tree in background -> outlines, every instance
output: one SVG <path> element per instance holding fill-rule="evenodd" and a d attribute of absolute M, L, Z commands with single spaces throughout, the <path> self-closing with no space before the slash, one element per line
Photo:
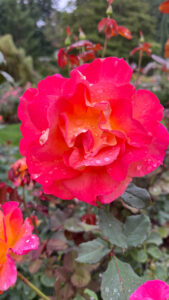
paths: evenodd
<path fill-rule="evenodd" d="M 43 21 L 42 25 L 45 24 L 45 20 L 49 17 L 52 11 L 52 0 L 31 0 L 27 1 L 21 0 L 0 0 L 0 35 L 11 34 L 17 47 L 21 47 L 25 49 L 26 53 L 35 57 L 49 55 L 53 52 L 53 48 L 49 42 L 47 41 L 43 32 L 43 26 L 38 26 L 38 21 Z"/>
<path fill-rule="evenodd" d="M 23 48 L 17 48 L 15 44 L 11 35 L 8 34 L 1 37 L 0 38 L 0 51 L 3 53 L 6 63 L 1 66 L 1 69 L 6 72 L 10 74 L 14 79 L 22 85 L 25 85 L 28 81 L 33 83 L 34 82 L 38 81 L 39 77 L 37 73 L 34 71 L 32 58 L 30 56 L 26 56 L 25 52 Z"/>

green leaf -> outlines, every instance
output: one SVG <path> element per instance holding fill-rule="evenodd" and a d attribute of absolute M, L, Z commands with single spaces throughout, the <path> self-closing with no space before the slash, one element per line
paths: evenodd
<path fill-rule="evenodd" d="M 102 209 L 100 209 L 99 214 L 99 222 L 101 230 L 103 234 L 112 244 L 122 248 L 127 248 L 126 238 L 123 232 L 123 224 L 110 213 Z"/>
<path fill-rule="evenodd" d="M 83 268 L 83 266 L 79 264 L 76 269 L 74 273 L 71 277 L 71 282 L 73 285 L 74 286 L 78 288 L 82 288 L 88 285 L 91 279 L 90 271 L 84 266 Z"/>
<path fill-rule="evenodd" d="M 144 263 L 146 262 L 148 257 L 145 251 L 143 250 L 145 249 L 136 250 L 138 249 L 133 249 L 132 248 L 131 255 L 133 258 L 134 259 L 138 262 L 140 263 Z"/>
<path fill-rule="evenodd" d="M 137 276 L 129 264 L 122 262 L 116 258 L 111 260 L 106 271 L 103 275 L 102 279 L 101 290 L 102 298 L 105 300 L 127 300 L 128 298 L 137 288 L 139 286 L 145 281 L 144 278 L 141 278 Z"/>
<path fill-rule="evenodd" d="M 159 265 L 155 267 L 154 276 L 155 279 L 158 279 L 163 281 L 167 281 L 168 277 L 168 267 L 163 265 L 164 266 Z"/>
<path fill-rule="evenodd" d="M 85 298 L 80 295 L 77 295 L 76 297 L 71 300 L 85 300 Z"/>
<path fill-rule="evenodd" d="M 160 249 L 156 246 L 151 246 L 147 249 L 147 253 L 152 257 L 155 259 L 157 259 L 157 260 L 161 258 L 162 257 L 162 253 Z"/>
<path fill-rule="evenodd" d="M 85 243 L 81 243 L 79 247 L 78 256 L 76 260 L 77 261 L 83 263 L 93 264 L 99 262 L 101 259 L 102 258 L 110 252 L 110 248 L 109 250 L 108 245 L 106 242 L 99 238 L 98 238 L 91 241 Z"/>
<path fill-rule="evenodd" d="M 124 227 L 124 233 L 127 237 L 127 243 L 129 247 L 136 247 L 142 244 L 146 239 L 148 235 L 148 233 L 150 229 L 150 218 L 144 215 L 136 215 L 134 216 L 129 216 L 126 220 Z"/>
<path fill-rule="evenodd" d="M 151 232 L 151 233 L 146 241 L 147 244 L 153 244 L 157 245 L 157 246 L 162 244 L 162 242 L 163 242 L 161 237 L 159 233 L 155 232 Z"/>
<path fill-rule="evenodd" d="M 168 229 L 165 227 L 159 227 L 158 230 L 159 233 L 162 238 L 166 238 L 168 235 Z"/>
<path fill-rule="evenodd" d="M 85 230 L 80 226 L 80 222 L 77 218 L 73 217 L 68 219 L 67 219 L 64 225 L 64 228 L 69 231 L 79 233 L 77 232 L 82 232 Z"/>
<path fill-rule="evenodd" d="M 149 205 L 149 204 L 151 200 L 150 195 L 147 190 L 136 186 L 137 185 L 132 184 L 131 183 L 121 197 L 125 203 L 126 203 L 130 206 L 138 209 L 142 209 Z"/>
<path fill-rule="evenodd" d="M 47 277 L 44 273 L 40 278 L 41 283 L 46 287 L 53 287 L 55 282 L 55 278 L 53 277 Z"/>
<path fill-rule="evenodd" d="M 98 297 L 96 293 L 91 290 L 86 288 L 84 291 L 84 294 L 88 294 L 90 297 L 90 299 L 97 300 L 98 300 Z"/>

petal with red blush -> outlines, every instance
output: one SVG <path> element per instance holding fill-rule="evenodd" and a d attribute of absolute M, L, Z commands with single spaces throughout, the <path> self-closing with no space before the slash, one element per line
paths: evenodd
<path fill-rule="evenodd" d="M 74 196 L 80 200 L 93 205 L 96 205 L 97 196 L 99 196 L 112 193 L 115 185 L 118 185 L 118 183 L 115 183 L 112 179 L 107 173 L 105 168 L 103 167 L 99 167 L 101 168 L 94 167 L 96 168 L 88 168 L 79 176 L 73 179 L 67 180 L 63 182 L 65 186 Z"/>
<path fill-rule="evenodd" d="M 108 204 L 110 203 L 121 196 L 125 191 L 129 184 L 132 180 L 132 178 L 130 177 L 126 177 L 125 180 L 119 182 L 115 181 L 113 181 L 112 188 L 113 186 L 112 193 L 110 193 L 103 195 L 97 197 L 98 201 L 99 201 L 104 204 Z"/>
<path fill-rule="evenodd" d="M 162 120 L 164 107 L 163 109 L 163 107 L 160 103 L 158 99 L 152 92 L 144 90 L 138 90 L 134 95 L 132 99 L 133 103 L 133 118 L 141 123 L 145 129 L 149 131 L 154 130 L 154 126 L 157 122 Z"/>
<path fill-rule="evenodd" d="M 16 241 L 18 235 L 21 229 L 23 222 L 23 218 L 21 210 L 18 208 L 14 208 L 11 212 L 11 213 L 6 214 L 4 219 L 5 223 L 6 231 L 7 242 L 9 246 L 9 247 L 13 247 L 13 246 Z"/>
<path fill-rule="evenodd" d="M 6 291 L 7 289 L 15 284 L 17 279 L 17 272 L 15 264 L 13 260 L 8 256 L 7 256 L 5 261 L 1 264 L 0 265 L 0 290 L 2 291 Z"/>
<path fill-rule="evenodd" d="M 163 163 L 163 158 L 164 160 L 165 153 L 169 144 L 169 137 L 167 129 L 161 124 L 159 123 L 154 129 L 154 133 L 152 141 L 153 142 L 149 145 L 147 153 L 144 158 L 136 162 L 132 162 L 129 168 L 129 176 L 136 177 L 144 176 L 149 173 L 153 171 L 159 166 Z"/>
<path fill-rule="evenodd" d="M 39 245 L 39 238 L 35 235 L 26 235 L 24 236 L 20 236 L 20 237 L 13 247 L 12 250 L 15 254 L 20 255 L 24 255 L 28 253 L 33 250 L 37 250 Z"/>

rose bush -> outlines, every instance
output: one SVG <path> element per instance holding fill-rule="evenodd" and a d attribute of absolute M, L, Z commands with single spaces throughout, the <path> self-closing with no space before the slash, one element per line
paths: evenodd
<path fill-rule="evenodd" d="M 169 135 L 165 127 L 160 123 L 163 115 L 163 108 L 155 95 L 147 90 L 137 90 L 130 82 L 132 70 L 124 60 L 113 57 L 102 59 L 96 59 L 92 63 L 83 65 L 73 70 L 69 79 L 57 74 L 49 77 L 40 82 L 37 89 L 31 88 L 26 91 L 21 98 L 18 113 L 19 118 L 22 122 L 21 129 L 23 137 L 20 143 L 20 153 L 26 157 L 29 171 L 34 179 L 42 185 L 45 192 L 64 199 L 71 199 L 75 197 L 85 202 L 96 205 L 98 200 L 102 203 L 109 203 L 120 196 L 134 177 L 138 177 L 146 175 L 162 164 L 166 149 L 169 143 Z"/>

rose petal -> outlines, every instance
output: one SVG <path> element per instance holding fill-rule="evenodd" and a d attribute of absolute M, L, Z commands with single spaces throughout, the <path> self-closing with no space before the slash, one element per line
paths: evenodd
<path fill-rule="evenodd" d="M 129 298 L 129 300 L 150 300 L 148 299 L 155 300 L 168 300 L 169 298 L 169 285 L 166 283 L 160 280 L 151 280 L 153 281 L 148 281 L 139 287 L 138 288 Z"/>
<path fill-rule="evenodd" d="M 15 264 L 13 260 L 8 256 L 7 255 L 6 261 L 5 259 L 4 263 L 0 264 L 0 290 L 2 291 L 6 291 L 7 289 L 15 284 L 17 279 L 17 272 Z"/>

